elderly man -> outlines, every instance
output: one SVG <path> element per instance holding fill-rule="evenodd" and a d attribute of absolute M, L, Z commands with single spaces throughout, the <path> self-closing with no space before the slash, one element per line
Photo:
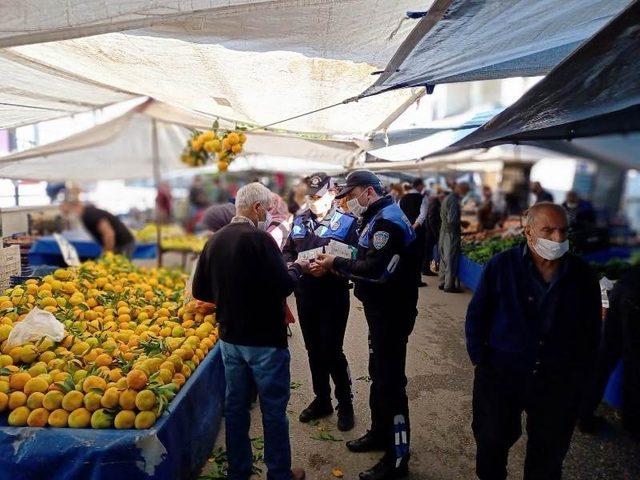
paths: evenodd
<path fill-rule="evenodd" d="M 509 449 L 521 436 L 521 414 L 527 412 L 528 443 L 524 471 L 524 480 L 559 480 L 576 421 L 585 380 L 592 372 L 599 342 L 601 305 L 599 284 L 589 266 L 582 260 L 568 253 L 567 218 L 562 207 L 549 203 L 540 203 L 529 210 L 525 229 L 526 243 L 495 256 L 486 266 L 479 285 L 468 308 L 466 323 L 467 348 L 472 362 L 476 367 L 473 397 L 473 429 L 477 447 L 476 471 L 480 480 L 503 480 L 507 478 L 507 462 Z"/>
<path fill-rule="evenodd" d="M 260 183 L 251 183 L 240 189 L 236 199 L 236 216 L 208 241 L 199 259 L 193 285 L 193 294 L 196 299 L 216 304 L 220 331 L 221 347 L 227 385 L 225 405 L 226 439 L 229 463 L 228 479 L 233 480 L 249 480 L 252 470 L 252 452 L 249 438 L 251 389 L 253 379 L 259 391 L 265 441 L 265 460 L 270 480 L 287 480 L 304 478 L 304 471 L 291 472 L 291 455 L 286 410 L 290 395 L 290 358 L 285 321 L 285 300 L 309 265 L 303 261 L 293 263 L 287 268 L 273 239 L 266 232 L 271 192 Z"/>
<path fill-rule="evenodd" d="M 442 203 L 440 214 L 441 216 L 441 222 L 439 244 L 440 259 L 439 280 L 439 288 L 449 293 L 459 293 L 463 291 L 457 285 L 458 266 L 461 249 L 461 228 L 467 224 L 461 220 L 461 201 L 468 193 L 470 188 L 468 183 L 463 182 L 455 185 L 454 191 L 447 196 Z"/>
<path fill-rule="evenodd" d="M 345 184 L 336 198 L 344 198 L 349 212 L 362 219 L 356 260 L 320 254 L 315 263 L 325 269 L 330 269 L 355 280 L 355 296 L 362 301 L 369 330 L 369 371 L 372 383 L 370 392 L 371 428 L 363 437 L 347 443 L 347 448 L 353 452 L 365 452 L 383 450 L 385 454 L 379 463 L 359 475 L 360 480 L 383 480 L 401 478 L 408 474 L 410 431 L 408 401 L 406 390 L 407 380 L 405 372 L 407 343 L 414 326 L 417 311 L 418 287 L 416 281 L 418 267 L 418 247 L 411 223 L 389 196 L 385 196 L 380 180 L 372 171 L 356 170 L 348 175 Z"/>

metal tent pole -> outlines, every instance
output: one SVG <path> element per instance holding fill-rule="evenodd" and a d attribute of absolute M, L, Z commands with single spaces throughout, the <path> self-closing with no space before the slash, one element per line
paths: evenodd
<path fill-rule="evenodd" d="M 161 178 L 160 174 L 160 170 L 159 147 L 158 143 L 157 120 L 153 118 L 152 123 L 152 156 L 153 174 L 156 191 L 156 198 L 158 196 Z M 161 230 L 160 215 L 156 204 L 154 206 L 154 215 L 156 228 L 157 256 L 157 266 L 161 267 L 162 265 Z"/>

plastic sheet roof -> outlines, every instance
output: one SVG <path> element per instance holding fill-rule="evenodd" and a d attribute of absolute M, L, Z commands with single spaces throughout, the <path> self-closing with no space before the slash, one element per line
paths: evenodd
<path fill-rule="evenodd" d="M 472 134 L 455 144 L 452 148 L 467 148 L 499 143 L 538 140 L 567 139 L 640 130 L 640 65 L 637 61 L 640 56 L 640 2 L 636 1 L 557 67 L 514 104 Z"/>
<path fill-rule="evenodd" d="M 187 126 L 209 127 L 214 119 L 151 101 L 127 111 L 113 119 L 61 140 L 9 155 L 0 158 L 0 177 L 18 179 L 31 179 L 55 181 L 74 180 L 98 180 L 150 178 L 153 171 L 153 121 L 157 126 L 160 171 L 164 174 L 185 168 L 178 158 L 191 133 Z M 256 132 L 249 135 L 244 154 L 232 164 L 232 171 L 276 170 L 294 173 L 315 170 L 320 163 L 338 170 L 353 162 L 360 152 L 359 147 L 351 142 L 319 141 Z"/>
<path fill-rule="evenodd" d="M 629 4 L 630 0 L 449 0 L 436 0 L 405 41 L 374 85 L 366 91 L 365 96 L 397 88 L 431 85 L 442 83 L 524 76 L 544 75 L 584 41 L 592 35 Z"/>
<path fill-rule="evenodd" d="M 53 83 L 51 118 L 76 111 L 84 104 L 87 110 L 106 103 L 123 100 L 113 97 L 132 95 L 147 96 L 184 109 L 256 125 L 263 125 L 340 102 L 361 93 L 372 81 L 371 73 L 384 67 L 417 21 L 405 18 L 406 11 L 427 8 L 431 2 L 422 0 L 270 0 L 109 0 L 70 1 L 66 0 L 41 0 L 36 2 L 0 1 L 0 47 L 32 72 L 22 76 L 19 98 L 10 101 L 0 98 L 4 115 L 0 118 L 0 128 L 42 121 L 47 115 L 45 110 L 28 110 L 42 93 L 40 76 L 42 68 L 79 83 L 79 88 Z M 278 128 L 296 132 L 359 135 L 375 130 L 409 98 L 412 92 L 398 91 L 379 98 L 366 99 L 281 124 Z M 0 92 L 5 91 L 15 79 L 12 70 L 1 68 L 0 73 Z M 65 93 L 66 109 L 55 104 Z"/>

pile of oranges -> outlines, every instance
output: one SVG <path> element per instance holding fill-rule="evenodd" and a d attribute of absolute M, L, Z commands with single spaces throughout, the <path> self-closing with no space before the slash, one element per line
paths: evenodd
<path fill-rule="evenodd" d="M 213 306 L 191 301 L 183 305 L 185 274 L 171 270 L 138 268 L 122 257 L 107 254 L 102 260 L 83 263 L 78 269 L 60 269 L 40 280 L 30 279 L 24 284 L 8 290 L 0 297 L 0 412 L 8 412 L 8 423 L 13 426 L 91 428 L 142 429 L 150 428 L 217 341 L 217 330 Z M 8 339 L 13 327 L 35 307 L 51 312 L 64 326 L 66 336 L 58 343 L 46 337 L 23 345 L 9 346 Z"/>
<path fill-rule="evenodd" d="M 182 162 L 190 166 L 202 166 L 216 159 L 219 172 L 226 172 L 233 159 L 243 151 L 244 145 L 247 139 L 246 135 L 241 130 L 234 131 L 218 130 L 217 125 L 215 124 L 211 130 L 201 131 L 194 131 L 183 151 L 181 158 Z"/>

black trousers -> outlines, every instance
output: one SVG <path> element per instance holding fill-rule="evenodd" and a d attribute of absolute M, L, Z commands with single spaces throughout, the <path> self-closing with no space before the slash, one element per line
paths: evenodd
<path fill-rule="evenodd" d="M 425 230 L 424 226 L 420 226 L 415 230 L 416 238 L 416 259 L 418 263 L 416 270 L 417 280 L 419 286 L 422 281 L 422 271 L 424 264 L 426 251 L 423 247 L 425 244 Z"/>
<path fill-rule="evenodd" d="M 431 263 L 434 258 L 434 249 L 438 244 L 438 237 L 428 233 L 425 236 L 425 247 L 424 260 L 422 266 L 422 271 L 429 271 L 431 268 Z"/>
<path fill-rule="evenodd" d="M 562 465 L 569 447 L 578 414 L 580 395 L 580 384 L 570 375 L 553 375 L 540 372 L 534 375 L 487 366 L 476 367 L 473 396 L 473 421 L 472 426 L 477 445 L 476 472 L 480 480 L 503 480 L 507 478 L 507 462 L 510 448 L 521 436 L 521 415 L 525 412 L 528 438 L 524 471 L 524 480 L 560 480 L 562 475 Z"/>
<path fill-rule="evenodd" d="M 330 378 L 335 384 L 335 396 L 339 404 L 348 405 L 352 403 L 352 386 L 348 363 L 343 351 L 343 344 L 349 312 L 350 300 L 349 290 L 346 286 L 341 289 L 334 289 L 324 295 L 318 292 L 296 292 L 297 306 L 300 324 L 308 356 L 314 392 L 316 397 L 330 402 L 331 396 Z"/>
<path fill-rule="evenodd" d="M 408 458 L 410 442 L 410 424 L 408 402 L 406 391 L 407 380 L 405 371 L 406 363 L 406 351 L 408 338 L 414 327 L 416 315 L 415 302 L 411 309 L 394 309 L 364 302 L 364 310 L 369 328 L 369 374 L 371 381 L 369 402 L 371 413 L 371 432 L 385 442 L 385 460 L 390 461 L 399 461 Z"/>
<path fill-rule="evenodd" d="M 602 339 L 598 354 L 598 359 L 595 371 L 585 397 L 581 413 L 581 418 L 587 418 L 594 413 L 602 399 L 611 374 L 615 369 L 619 361 L 623 360 L 623 381 L 622 392 L 623 400 L 622 419 L 623 427 L 630 432 L 640 434 L 640 311 L 637 306 L 635 309 L 623 315 L 607 315 L 604 322 Z M 625 308 L 631 308 L 631 303 Z"/>

